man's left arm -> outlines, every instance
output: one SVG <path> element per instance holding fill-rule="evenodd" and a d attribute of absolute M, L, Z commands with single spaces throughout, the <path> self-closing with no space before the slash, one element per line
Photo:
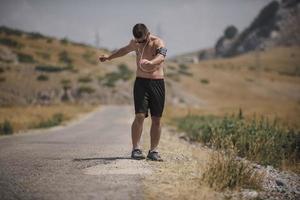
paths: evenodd
<path fill-rule="evenodd" d="M 164 44 L 160 39 L 155 46 L 156 46 L 156 56 L 151 60 L 149 60 L 145 59 L 141 60 L 141 63 L 142 67 L 148 69 L 146 70 L 141 69 L 144 71 L 149 72 L 151 72 L 149 73 L 156 71 L 159 66 L 162 62 L 164 62 L 166 55 L 167 49 L 166 49 Z"/>

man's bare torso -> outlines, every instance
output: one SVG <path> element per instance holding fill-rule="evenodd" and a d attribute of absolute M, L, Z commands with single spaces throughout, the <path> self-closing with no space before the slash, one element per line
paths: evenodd
<path fill-rule="evenodd" d="M 154 71 L 149 73 L 150 72 L 144 72 L 140 67 L 139 63 L 141 60 L 142 59 L 152 60 L 156 55 L 156 51 L 159 46 L 161 39 L 151 34 L 148 42 L 146 46 L 145 45 L 147 43 L 137 43 L 136 41 L 135 45 L 136 59 L 137 69 L 136 73 L 137 77 L 140 77 L 154 79 L 159 79 L 164 78 L 163 65 L 163 63 L 156 65 L 157 69 L 157 70 Z M 144 48 L 143 56 L 141 59 L 141 53 L 142 55 L 143 48 Z"/>

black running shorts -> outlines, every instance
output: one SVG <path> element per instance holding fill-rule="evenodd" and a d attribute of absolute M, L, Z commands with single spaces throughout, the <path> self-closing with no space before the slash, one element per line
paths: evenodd
<path fill-rule="evenodd" d="M 160 117 L 161 117 L 163 112 L 165 100 L 165 86 L 164 79 L 150 79 L 146 78 L 136 77 L 136 79 L 134 83 L 134 99 L 135 113 L 145 113 L 145 117 L 148 117 L 148 109 L 150 109 L 151 116 Z"/>

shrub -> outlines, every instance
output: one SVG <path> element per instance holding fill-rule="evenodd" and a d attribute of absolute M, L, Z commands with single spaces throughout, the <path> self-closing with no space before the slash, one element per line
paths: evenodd
<path fill-rule="evenodd" d="M 244 119 L 243 115 L 241 110 L 238 116 L 225 116 L 224 118 L 220 118 L 209 116 L 206 117 L 202 116 L 187 116 L 183 118 L 177 119 L 178 128 L 186 132 L 188 137 L 194 140 L 205 143 L 206 145 L 211 146 L 217 149 L 228 149 L 227 143 L 223 142 L 229 139 L 236 150 L 237 155 L 259 163 L 263 165 L 272 165 L 275 167 L 281 167 L 285 164 L 294 165 L 300 161 L 300 132 L 290 128 L 282 128 L 275 119 L 272 123 L 266 118 L 262 117 L 259 119 L 253 118 L 248 120 Z"/>
<path fill-rule="evenodd" d="M 29 34 L 28 32 L 28 37 L 31 39 L 43 39 L 48 38 L 40 33 L 36 32 L 30 32 Z"/>
<path fill-rule="evenodd" d="M 37 55 L 46 60 L 49 60 L 50 58 L 50 54 L 49 53 L 41 52 L 36 52 L 36 56 Z"/>
<path fill-rule="evenodd" d="M 51 38 L 49 38 L 45 41 L 48 43 L 52 43 L 53 41 L 53 39 Z"/>
<path fill-rule="evenodd" d="M 69 44 L 69 40 L 66 38 L 64 38 L 60 40 L 61 44 L 65 45 Z"/>
<path fill-rule="evenodd" d="M 133 75 L 132 69 L 131 71 L 126 64 L 120 64 L 118 67 L 119 73 L 121 77 L 121 79 L 123 79 L 125 81 L 131 79 L 131 78 Z"/>
<path fill-rule="evenodd" d="M 44 65 L 39 65 L 35 67 L 36 72 L 37 71 L 46 72 L 52 73 L 59 72 L 66 70 L 72 70 L 73 68 L 72 66 L 62 67 L 58 66 Z"/>
<path fill-rule="evenodd" d="M 32 56 L 27 54 L 21 53 L 17 53 L 18 58 L 19 62 L 28 63 L 34 63 L 35 61 Z"/>
<path fill-rule="evenodd" d="M 209 80 L 207 79 L 202 79 L 199 81 L 203 84 L 209 84 Z"/>
<path fill-rule="evenodd" d="M 42 75 L 37 76 L 37 80 L 40 81 L 48 81 L 49 79 L 50 78 L 46 75 L 40 74 Z"/>
<path fill-rule="evenodd" d="M 191 76 L 194 75 L 187 70 L 189 69 L 187 65 L 183 64 L 180 64 L 179 66 L 178 73 L 184 75 L 189 76 Z"/>
<path fill-rule="evenodd" d="M 118 67 L 118 71 L 116 72 L 107 73 L 104 77 L 98 77 L 98 81 L 102 84 L 107 87 L 114 87 L 116 82 L 119 80 L 127 81 L 128 80 L 132 78 L 133 74 L 132 70 L 130 70 L 126 64 L 120 64 Z"/>
<path fill-rule="evenodd" d="M 73 61 L 72 60 L 69 56 L 67 52 L 66 51 L 62 51 L 61 53 L 60 51 L 59 58 L 60 62 L 62 62 L 68 65 L 69 67 L 71 65 Z"/>
<path fill-rule="evenodd" d="M 89 50 L 85 52 L 82 56 L 85 60 L 87 62 L 91 64 L 97 64 L 97 61 L 96 56 L 94 51 L 89 51 Z"/>
<path fill-rule="evenodd" d="M 6 27 L 7 26 L 1 26 L 0 28 L 0 32 L 4 33 L 8 35 L 12 35 L 21 36 L 23 35 L 23 31 L 18 30 Z"/>
<path fill-rule="evenodd" d="M 92 81 L 92 78 L 89 76 L 83 76 L 85 77 L 80 77 L 78 78 L 78 82 L 87 83 Z"/>
<path fill-rule="evenodd" d="M 230 39 L 234 38 L 237 34 L 238 32 L 238 30 L 235 26 L 231 25 L 229 26 L 224 30 L 224 34 L 225 38 Z"/>
<path fill-rule="evenodd" d="M 10 47 L 17 48 L 22 48 L 23 46 L 23 45 L 14 40 L 7 38 L 0 38 L 0 44 Z"/>
<path fill-rule="evenodd" d="M 35 126 L 35 128 L 46 128 L 56 126 L 61 124 L 64 118 L 64 115 L 61 113 L 57 113 L 53 115 L 50 119 L 43 121 L 42 121 Z"/>
<path fill-rule="evenodd" d="M 0 67 L 0 73 L 4 73 L 5 72 L 4 68 Z"/>
<path fill-rule="evenodd" d="M 95 92 L 95 89 L 89 86 L 80 86 L 78 89 L 78 94 L 80 95 L 84 93 L 91 94 Z"/>
<path fill-rule="evenodd" d="M 2 123 L 0 123 L 0 135 L 8 135 L 13 133 L 13 127 L 10 122 L 11 121 L 6 120 Z"/>
<path fill-rule="evenodd" d="M 0 82 L 5 82 L 6 80 L 6 78 L 4 77 L 0 77 Z"/>

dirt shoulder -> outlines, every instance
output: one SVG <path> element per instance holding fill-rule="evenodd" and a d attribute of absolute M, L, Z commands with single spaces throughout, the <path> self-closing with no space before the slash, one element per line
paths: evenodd
<path fill-rule="evenodd" d="M 203 168 L 209 157 L 210 150 L 197 144 L 191 144 L 184 140 L 179 138 L 174 128 L 165 126 L 163 128 L 159 148 L 161 155 L 165 162 L 154 162 L 148 161 L 150 167 L 153 172 L 152 176 L 146 176 L 143 182 L 144 184 L 144 199 L 206 199 L 211 200 L 224 199 L 224 195 L 213 190 L 201 182 L 200 178 L 203 172 Z M 149 124 L 146 124 L 143 135 L 143 142 L 145 147 L 149 148 Z"/>

